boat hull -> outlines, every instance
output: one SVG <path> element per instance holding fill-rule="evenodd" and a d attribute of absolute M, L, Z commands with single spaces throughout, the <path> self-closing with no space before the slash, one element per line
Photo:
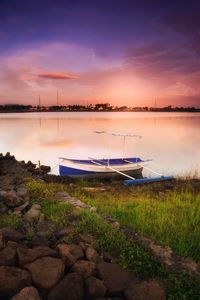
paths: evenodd
<path fill-rule="evenodd" d="M 147 163 L 138 158 L 129 158 L 125 159 L 112 159 L 108 161 L 106 160 L 70 160 L 64 159 L 59 166 L 59 172 L 61 176 L 78 177 L 85 177 L 89 178 L 98 177 L 119 177 L 124 175 L 120 174 L 120 171 L 130 176 L 137 177 L 137 178 L 142 176 L 142 170 L 143 168 L 142 165 Z"/>

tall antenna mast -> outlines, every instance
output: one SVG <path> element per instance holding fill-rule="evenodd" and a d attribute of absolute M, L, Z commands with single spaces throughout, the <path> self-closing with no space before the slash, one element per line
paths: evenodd
<path fill-rule="evenodd" d="M 41 102 L 40 93 L 39 95 L 39 100 L 38 98 L 39 102 L 39 109 L 41 106 Z"/>
<path fill-rule="evenodd" d="M 59 106 L 59 99 L 58 90 L 57 93 L 57 106 Z"/>
<path fill-rule="evenodd" d="M 153 107 L 157 108 L 157 98 L 155 96 L 155 106 Z"/>

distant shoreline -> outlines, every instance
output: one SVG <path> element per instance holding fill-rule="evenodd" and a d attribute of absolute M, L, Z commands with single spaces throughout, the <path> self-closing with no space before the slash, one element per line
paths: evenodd
<path fill-rule="evenodd" d="M 10 104 L 0 105 L 0 113 L 24 113 L 43 112 L 47 113 L 48 112 L 200 112 L 200 108 L 195 107 L 193 106 L 181 107 L 169 105 L 168 106 L 160 107 L 154 106 L 156 107 L 140 106 L 135 107 L 121 106 L 113 106 L 108 103 L 99 103 L 93 105 L 91 104 L 86 106 L 77 104 L 73 105 L 58 105 L 46 106 L 38 105 L 34 106 L 30 105 L 14 104 Z"/>
<path fill-rule="evenodd" d="M 195 108 L 197 109 L 178 109 L 166 110 L 162 109 L 140 110 L 41 110 L 43 109 L 39 110 L 0 110 L 0 114 L 7 113 L 36 113 L 40 112 L 45 113 L 49 113 L 56 112 L 56 113 L 60 112 L 65 113 L 76 112 L 78 113 L 83 112 L 98 113 L 105 112 L 120 113 L 124 112 L 133 113 L 131 112 L 140 113 L 150 113 L 155 112 L 153 113 L 168 112 L 172 113 L 174 112 L 187 113 L 185 112 L 192 113 L 199 113 L 200 111 L 200 107 L 199 109 Z"/>

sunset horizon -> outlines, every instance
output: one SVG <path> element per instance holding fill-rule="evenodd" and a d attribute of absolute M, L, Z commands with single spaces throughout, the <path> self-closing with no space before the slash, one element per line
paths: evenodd
<path fill-rule="evenodd" d="M 200 107 L 200 89 L 199 85 L 200 67 L 199 56 L 200 34 L 200 4 L 195 1 L 190 2 L 178 0 L 161 3 L 155 0 L 150 3 L 145 0 L 139 2 L 118 0 L 102 1 L 65 1 L 46 0 L 42 2 L 37 0 L 29 3 L 23 0 L 19 2 L 2 0 L 0 4 L 0 20 L 1 24 L 0 35 L 0 64 L 1 68 L 0 79 L 0 104 L 7 104 L 12 103 L 37 105 L 39 95 L 44 106 L 56 105 L 57 90 L 59 94 L 60 105 L 66 105 L 109 102 L 113 106 L 153 106 L 156 98 L 158 107 L 170 105 L 175 106 L 191 106 Z"/>

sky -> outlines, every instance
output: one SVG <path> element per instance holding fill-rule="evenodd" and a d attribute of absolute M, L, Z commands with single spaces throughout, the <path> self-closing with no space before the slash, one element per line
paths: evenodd
<path fill-rule="evenodd" d="M 99 103 L 107 102 L 119 106 L 155 106 L 163 106 L 168 105 L 177 106 L 200 106 L 200 0 L 170 0 L 166 1 L 148 0 L 36 0 L 0 0 L 0 104 L 13 103 L 38 105 L 38 99 L 40 95 L 42 105 L 56 105 L 58 92 L 60 105 Z"/>

